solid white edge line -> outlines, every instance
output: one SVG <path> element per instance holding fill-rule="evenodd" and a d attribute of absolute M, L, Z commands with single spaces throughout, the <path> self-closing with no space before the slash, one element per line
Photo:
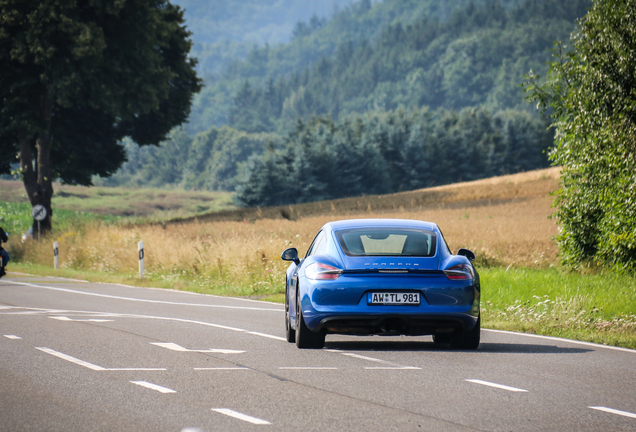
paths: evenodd
<path fill-rule="evenodd" d="M 42 278 L 46 278 L 57 279 L 74 281 L 78 282 L 82 282 L 91 283 L 89 282 L 90 281 L 67 278 L 56 276 L 42 276 L 25 273 L 10 271 L 12 272 L 7 272 L 8 274 L 15 275 L 26 276 Z"/>
<path fill-rule="evenodd" d="M 619 415 L 636 419 L 636 413 L 627 412 L 605 407 L 599 406 L 589 406 L 588 408 L 597 410 L 605 412 Z"/>
<path fill-rule="evenodd" d="M 46 353 L 76 364 L 90 369 L 96 371 L 102 371 L 107 370 L 100 366 L 84 361 L 63 353 L 54 350 L 49 348 L 43 347 L 37 347 L 35 348 Z"/>
<path fill-rule="evenodd" d="M 21 337 L 14 335 L 4 335 L 4 337 L 5 337 L 12 340 L 18 340 L 22 339 Z"/>
<path fill-rule="evenodd" d="M 192 303 L 174 302 L 146 299 L 140 299 L 129 297 L 117 296 L 105 294 L 94 293 L 57 287 L 27 283 L 23 282 L 11 281 L 11 283 L 26 286 L 62 292 L 66 292 L 76 294 L 121 300 L 146 303 L 163 304 L 183 306 L 205 307 L 227 309 L 253 310 L 256 311 L 267 311 L 284 312 L 284 309 L 274 309 L 250 307 L 223 305 L 216 305 L 197 303 Z M 8 281 L 0 281 L 0 282 L 4 283 Z"/>
<path fill-rule="evenodd" d="M 538 335 L 526 333 L 515 332 L 482 328 L 481 330 L 489 332 L 506 334 L 530 337 L 541 339 L 557 341 L 581 345 L 614 350 L 636 354 L 636 350 L 627 348 L 606 345 L 589 342 L 572 340 L 570 339 L 561 338 L 550 336 Z"/>
<path fill-rule="evenodd" d="M 267 421 L 238 412 L 230 409 L 224 408 L 212 408 L 212 411 L 244 421 L 254 424 L 259 425 L 270 425 L 271 423 Z"/>
<path fill-rule="evenodd" d="M 92 282 L 85 280 L 81 280 L 56 276 L 41 276 L 18 272 L 8 272 L 8 274 L 35 277 L 40 277 L 52 279 L 58 279 L 76 282 L 100 284 L 103 285 L 110 285 L 147 290 L 154 290 L 166 292 L 172 292 L 192 295 L 213 297 L 223 299 L 231 299 L 246 302 L 252 302 L 262 304 L 280 305 L 281 304 L 269 301 L 231 297 L 218 295 L 197 293 L 190 291 L 184 291 L 168 288 L 144 287 L 116 283 L 102 282 Z"/>
<path fill-rule="evenodd" d="M 144 381 L 130 381 L 131 383 L 150 389 L 166 394 L 171 393 L 177 393 L 176 391 L 168 388 Z"/>
<path fill-rule="evenodd" d="M 466 379 L 465 381 L 492 387 L 509 391 L 516 392 L 528 392 L 528 390 L 522 389 L 517 388 L 499 384 L 494 383 L 475 379 Z"/>
<path fill-rule="evenodd" d="M 111 316 L 119 318 L 153 319 L 159 320 L 180 322 L 206 326 L 216 328 L 246 333 L 277 340 L 285 341 L 284 338 L 257 332 L 253 332 L 243 329 L 205 322 L 178 318 L 131 314 L 117 313 L 110 313 L 90 311 L 47 309 L 28 307 L 21 307 L 17 309 L 26 309 L 32 312 L 27 312 L 11 313 L 11 315 L 24 314 L 42 314 L 51 313 L 82 314 L 100 316 Z"/>

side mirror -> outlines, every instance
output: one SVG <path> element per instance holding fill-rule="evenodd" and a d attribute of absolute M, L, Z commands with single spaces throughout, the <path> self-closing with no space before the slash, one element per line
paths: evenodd
<path fill-rule="evenodd" d="M 292 261 L 297 265 L 301 262 L 298 256 L 298 252 L 296 248 L 287 248 L 281 255 L 281 259 L 285 261 Z"/>
<path fill-rule="evenodd" d="M 463 248 L 458 250 L 457 255 L 465 256 L 470 262 L 473 262 L 475 259 L 476 258 L 474 253 L 471 251 L 467 249 L 463 249 Z"/>

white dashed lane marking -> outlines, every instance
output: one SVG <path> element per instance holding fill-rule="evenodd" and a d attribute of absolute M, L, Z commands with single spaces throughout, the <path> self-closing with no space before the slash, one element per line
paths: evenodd
<path fill-rule="evenodd" d="M 212 353 L 235 354 L 243 353 L 246 352 L 241 350 L 221 349 L 216 349 L 194 350 L 188 349 L 174 343 L 169 342 L 167 343 L 150 343 L 153 345 L 168 349 L 173 351 L 182 352 Z"/>
<path fill-rule="evenodd" d="M 391 370 L 421 370 L 421 368 L 417 367 L 401 365 L 396 363 L 384 360 L 352 353 L 348 352 L 344 352 L 339 350 L 329 349 L 328 352 L 332 352 L 341 354 L 345 356 L 358 359 L 388 365 L 381 367 L 365 367 L 364 369 L 372 370 L 375 369 L 382 370 L 380 369 Z"/>
<path fill-rule="evenodd" d="M 100 319 L 72 319 L 68 317 L 64 316 L 51 316 L 49 318 L 61 321 L 82 322 L 100 322 L 98 323 L 105 322 L 111 322 L 114 320 Z"/>
<path fill-rule="evenodd" d="M 59 358 L 95 371 L 166 371 L 166 368 L 105 368 L 77 358 L 54 350 L 49 348 L 43 347 L 36 347 L 36 349 Z"/>
<path fill-rule="evenodd" d="M 12 340 L 18 340 L 22 339 L 21 337 L 14 335 L 4 335 L 4 337 L 5 337 Z"/>
<path fill-rule="evenodd" d="M 589 408 L 605 412 L 623 416 L 636 419 L 636 413 L 633 413 L 614 409 L 601 406 L 589 406 Z"/>
<path fill-rule="evenodd" d="M 333 367 L 279 367 L 279 370 L 336 370 L 339 368 Z"/>
<path fill-rule="evenodd" d="M 388 366 L 386 367 L 364 367 L 365 370 L 420 370 L 422 369 L 418 367 L 406 366 L 400 366 L 392 367 Z"/>
<path fill-rule="evenodd" d="M 271 424 L 270 422 L 238 412 L 230 409 L 224 408 L 213 408 L 212 411 L 241 420 L 247 422 L 257 425 L 267 425 Z"/>
<path fill-rule="evenodd" d="M 485 381 L 474 379 L 466 379 L 465 381 L 496 388 L 505 390 L 513 392 L 528 392 L 528 390 L 522 389 L 517 388 L 504 385 Z"/>
<path fill-rule="evenodd" d="M 168 388 L 151 383 L 144 381 L 129 381 L 132 383 L 146 388 L 160 392 L 166 394 L 173 393 L 177 393 L 176 391 Z"/>
<path fill-rule="evenodd" d="M 198 371 L 217 371 L 236 370 L 251 370 L 250 368 L 244 367 L 203 367 L 201 368 L 193 368 L 193 370 Z"/>

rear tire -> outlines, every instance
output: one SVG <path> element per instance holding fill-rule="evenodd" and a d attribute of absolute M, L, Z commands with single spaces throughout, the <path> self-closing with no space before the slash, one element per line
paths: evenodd
<path fill-rule="evenodd" d="M 321 349 L 324 347 L 325 337 L 325 331 L 316 332 L 312 331 L 306 325 L 302 313 L 302 309 L 299 294 L 298 296 L 297 302 L 296 319 L 295 341 L 298 348 Z"/>
<path fill-rule="evenodd" d="M 286 340 L 290 343 L 294 343 L 296 339 L 296 331 L 291 327 L 290 318 L 288 289 L 286 287 L 285 306 L 285 320 L 286 336 Z"/>
<path fill-rule="evenodd" d="M 480 317 L 479 317 L 473 329 L 469 331 L 453 337 L 451 343 L 451 347 L 454 348 L 469 350 L 476 350 L 480 343 Z"/>

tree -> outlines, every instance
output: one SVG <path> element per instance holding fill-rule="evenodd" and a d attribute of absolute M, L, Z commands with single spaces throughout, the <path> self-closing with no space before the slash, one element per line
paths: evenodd
<path fill-rule="evenodd" d="M 562 258 L 565 263 L 574 266 L 588 263 L 605 264 L 624 270 L 636 269 L 636 3 L 630 0 L 597 0 L 586 16 L 580 21 L 580 30 L 571 36 L 572 48 L 568 51 L 559 43 L 546 81 L 538 85 L 538 76 L 530 75 L 525 85 L 531 99 L 542 109 L 550 109 L 556 133 L 557 143 L 551 154 L 552 163 L 563 166 L 562 187 L 557 196 L 557 216 L 560 226 L 558 240 Z"/>
<path fill-rule="evenodd" d="M 185 29 L 182 10 L 165 0 L 0 0 L 0 106 L 0 150 L 3 155 L 19 155 L 20 170 L 31 205 L 41 204 L 47 209 L 48 217 L 42 224 L 44 231 L 51 228 L 51 199 L 53 192 L 52 181 L 58 178 L 67 183 L 91 185 L 91 175 L 109 176 L 125 161 L 125 152 L 119 142 L 127 135 L 139 145 L 156 144 L 165 139 L 170 130 L 187 119 L 193 94 L 200 90 L 201 82 L 194 69 L 197 61 L 187 57 L 191 46 L 190 35 Z M 0 163 L 0 172 L 8 172 L 7 163 Z"/>

